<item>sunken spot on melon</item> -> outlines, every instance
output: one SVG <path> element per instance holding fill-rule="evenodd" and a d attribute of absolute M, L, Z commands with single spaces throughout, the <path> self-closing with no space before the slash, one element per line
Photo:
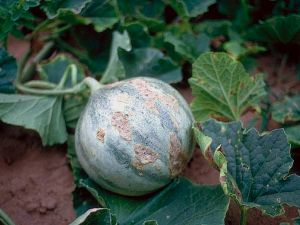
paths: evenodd
<path fill-rule="evenodd" d="M 143 170 L 143 167 L 148 164 L 154 163 L 159 157 L 159 154 L 152 149 L 146 146 L 139 144 L 135 144 L 134 147 L 135 158 L 133 164 L 133 166 L 139 170 Z"/>
<path fill-rule="evenodd" d="M 182 148 L 182 146 L 179 140 L 178 139 L 176 134 L 172 132 L 170 135 L 169 157 L 169 171 L 171 176 L 174 177 L 178 176 L 182 172 L 186 165 L 188 161 L 187 156 L 183 153 Z"/>
<path fill-rule="evenodd" d="M 159 114 L 159 113 L 156 107 L 156 102 L 159 102 L 173 110 L 178 111 L 178 107 L 179 105 L 177 99 L 173 96 L 169 94 L 164 93 L 163 91 L 153 86 L 146 81 L 142 79 L 135 79 L 128 82 L 132 85 L 132 86 L 136 88 L 143 97 L 145 101 L 144 102 L 145 107 L 149 110 L 157 114 Z"/>
<path fill-rule="evenodd" d="M 101 142 L 104 143 L 105 132 L 104 129 L 100 128 L 99 128 L 96 135 L 97 139 Z"/>
<path fill-rule="evenodd" d="M 132 141 L 131 140 L 132 133 L 129 121 L 129 115 L 121 112 L 114 112 L 112 116 L 111 122 L 112 126 L 114 126 L 117 130 L 120 136 L 124 139 L 128 141 Z"/>

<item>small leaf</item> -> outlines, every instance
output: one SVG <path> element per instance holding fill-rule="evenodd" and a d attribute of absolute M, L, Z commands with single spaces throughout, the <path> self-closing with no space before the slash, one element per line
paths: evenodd
<path fill-rule="evenodd" d="M 276 101 L 272 107 L 272 118 L 277 122 L 284 124 L 283 126 L 287 135 L 289 143 L 293 145 L 298 146 L 300 145 L 300 132 L 299 134 L 300 125 L 298 124 L 300 121 L 300 95 L 295 95 L 291 97 L 285 97 L 285 99 L 281 101 L 277 102 Z M 292 123 L 297 123 L 295 124 L 290 124 Z"/>
<path fill-rule="evenodd" d="M 284 126 L 284 129 L 288 139 L 289 143 L 293 145 L 293 147 L 296 146 L 300 146 L 300 134 L 299 129 L 300 131 L 300 126 L 299 124 L 295 124 L 297 125 Z"/>
<path fill-rule="evenodd" d="M 300 207 L 300 177 L 294 174 L 289 174 L 289 171 L 292 166 L 293 161 L 290 155 L 290 147 L 283 129 L 278 129 L 266 134 L 261 135 L 253 128 L 249 130 L 242 129 L 240 122 L 223 123 L 212 120 L 205 121 L 199 128 L 194 128 L 196 139 L 205 157 L 214 163 L 220 169 L 220 181 L 225 193 L 236 200 L 241 206 L 245 206 L 251 208 L 255 207 L 272 216 L 283 214 L 284 210 L 282 204 L 288 204 L 293 206 Z"/>
<path fill-rule="evenodd" d="M 89 210 L 79 217 L 69 225 L 94 225 L 98 224 L 105 225 L 117 225 L 116 219 L 114 215 L 111 214 L 109 209 L 103 208 L 94 208 Z"/>
<path fill-rule="evenodd" d="M 228 41 L 223 46 L 226 51 L 236 59 L 241 59 L 241 58 L 249 55 L 256 54 L 266 51 L 266 48 L 256 44 L 251 44 L 243 42 L 235 41 Z"/>
<path fill-rule="evenodd" d="M 139 49 L 135 49 L 129 52 L 119 50 L 119 57 L 123 65 L 125 70 L 126 78 L 141 76 L 145 76 L 157 78 L 169 83 L 175 83 L 181 81 L 182 77 L 181 68 L 177 66 L 168 58 L 163 55 L 163 53 L 156 49 L 152 48 L 141 48 Z"/>
<path fill-rule="evenodd" d="M 230 21 L 226 20 L 205 20 L 204 22 L 198 23 L 194 25 L 194 30 L 198 33 L 204 33 L 208 35 L 208 36 L 212 38 L 217 37 L 223 35 L 223 36 L 228 35 L 229 30 L 230 28 L 231 30 L 232 24 Z"/>
<path fill-rule="evenodd" d="M 84 71 L 82 67 L 73 59 L 68 56 L 63 54 L 59 54 L 54 58 L 47 62 L 40 63 L 37 68 L 37 69 L 42 80 L 45 80 L 54 83 L 58 84 L 60 81 L 63 75 L 68 67 L 69 66 L 73 64 L 75 65 L 77 69 L 77 73 L 73 80 L 69 73 L 69 75 L 66 81 L 65 86 L 66 87 L 71 87 L 76 84 L 83 80 L 84 76 Z"/>
<path fill-rule="evenodd" d="M 205 52 L 209 51 L 210 40 L 208 36 L 204 34 L 195 35 L 190 33 L 182 34 L 178 37 L 177 37 L 173 34 L 169 32 L 166 32 L 164 36 L 164 41 L 173 45 L 175 49 L 175 51 L 182 55 L 184 57 L 192 62 L 201 54 Z"/>
<path fill-rule="evenodd" d="M 62 99 L 55 97 L 41 97 L 25 95 L 0 94 L 0 119 L 4 122 L 10 124 L 24 127 L 28 129 L 32 129 L 38 132 L 42 139 L 43 145 L 51 145 L 55 144 L 64 143 L 67 138 L 67 134 L 64 119 L 62 115 Z"/>
<path fill-rule="evenodd" d="M 114 24 L 116 24 L 119 20 L 115 12 L 114 6 L 113 6 L 111 1 L 93 0 L 83 9 L 83 10 L 80 15 L 85 18 L 85 24 L 93 24 L 94 28 L 97 32 L 101 32 L 108 28 L 112 28 Z"/>
<path fill-rule="evenodd" d="M 245 37 L 250 40 L 261 42 L 272 43 L 279 43 L 286 44 L 291 43 L 300 44 L 300 15 L 292 14 L 286 16 L 280 16 L 274 17 L 262 22 L 251 29 L 247 32 Z"/>
<path fill-rule="evenodd" d="M 126 51 L 130 51 L 131 49 L 131 44 L 129 36 L 126 30 L 123 34 L 122 34 L 116 31 L 113 34 L 112 44 L 111 45 L 110 56 L 108 64 L 104 73 L 100 81 L 103 84 L 115 82 L 121 79 L 125 78 L 125 73 L 124 68 L 120 60 L 119 61 L 118 50 L 119 48 L 123 49 Z"/>
<path fill-rule="evenodd" d="M 136 20 L 145 25 L 152 31 L 160 31 L 164 30 L 165 26 L 164 15 L 165 5 L 162 1 L 158 0 L 152 1 L 136 0 L 126 1 L 122 0 L 118 0 L 117 2 L 122 16 L 126 17 L 126 19 Z"/>
<path fill-rule="evenodd" d="M 46 13 L 49 19 L 53 19 L 58 17 L 58 18 L 67 22 L 70 24 L 80 24 L 87 25 L 92 24 L 97 32 L 101 32 L 108 28 L 110 28 L 119 21 L 119 19 L 116 14 L 113 5 L 112 1 L 92 0 L 77 1 L 75 0 L 68 0 L 66 1 L 46 1 L 42 7 Z"/>
<path fill-rule="evenodd" d="M 54 1 L 50 0 L 45 0 L 45 1 L 42 6 L 42 7 L 49 19 L 52 19 L 60 15 L 61 14 L 71 12 L 75 14 L 80 14 L 85 6 L 90 2 L 93 0 L 76 1 L 78 0 L 58 0 Z"/>
<path fill-rule="evenodd" d="M 206 119 L 210 116 L 220 117 L 230 120 L 239 120 L 240 117 L 247 108 L 251 106 L 256 106 L 259 102 L 261 97 L 265 95 L 264 84 L 263 78 L 261 75 L 254 77 L 249 76 L 241 63 L 231 58 L 226 53 L 210 53 L 203 53 L 193 64 L 193 75 L 189 80 L 195 100 L 192 102 L 191 107 L 196 119 L 202 121 Z"/>
<path fill-rule="evenodd" d="M 216 0 L 165 0 L 166 2 L 170 4 L 179 15 L 183 17 L 195 17 L 204 13 L 208 11 L 208 7 L 216 3 Z"/>
<path fill-rule="evenodd" d="M 281 123 L 290 122 L 295 122 L 300 121 L 300 95 L 296 95 L 292 97 L 284 97 L 286 98 L 282 101 L 274 103 L 273 107 L 272 108 L 272 118 L 276 121 Z"/>
<path fill-rule="evenodd" d="M 2 48 L 0 48 L 0 92 L 5 93 L 10 93 L 14 92 L 15 88 L 14 90 L 13 81 L 14 81 L 16 77 L 17 69 L 16 60 L 11 56 L 9 56 L 7 52 Z"/>
<path fill-rule="evenodd" d="M 177 179 L 161 190 L 153 194 L 140 197 L 129 197 L 118 195 L 103 189 L 91 180 L 81 169 L 75 154 L 74 147 L 74 140 L 71 136 L 68 143 L 68 153 L 71 163 L 76 185 L 80 189 L 76 189 L 75 193 L 83 189 L 88 191 L 101 206 L 109 208 L 116 217 L 120 225 L 136 225 L 147 224 L 156 225 L 155 221 L 164 225 L 180 225 L 184 224 L 195 225 L 203 224 L 216 225 L 223 225 L 226 212 L 228 208 L 228 199 L 224 194 L 220 185 L 212 186 L 204 186 L 194 184 L 184 178 Z"/>

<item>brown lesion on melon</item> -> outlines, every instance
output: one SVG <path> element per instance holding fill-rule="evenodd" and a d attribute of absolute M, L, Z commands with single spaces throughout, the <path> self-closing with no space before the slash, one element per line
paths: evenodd
<path fill-rule="evenodd" d="M 175 133 L 172 132 L 170 135 L 169 155 L 169 170 L 171 177 L 175 177 L 182 173 L 188 161 L 187 156 L 183 153 L 182 148 L 182 146 Z"/>
<path fill-rule="evenodd" d="M 135 157 L 133 162 L 133 166 L 139 170 L 143 170 L 143 167 L 148 164 L 153 163 L 159 158 L 159 154 L 149 147 L 140 144 L 136 144 L 134 145 L 134 149 Z"/>
<path fill-rule="evenodd" d="M 129 121 L 129 115 L 122 112 L 114 112 L 112 116 L 111 122 L 112 126 L 114 126 L 115 127 L 122 138 L 128 141 L 132 141 L 131 140 L 132 133 Z"/>
<path fill-rule="evenodd" d="M 104 129 L 100 128 L 99 128 L 96 135 L 97 139 L 101 142 L 104 143 L 105 132 Z"/>
<path fill-rule="evenodd" d="M 178 101 L 177 100 L 174 96 L 167 94 L 156 88 L 152 86 L 147 82 L 145 80 L 139 79 L 134 79 L 128 82 L 138 90 L 145 100 L 145 107 L 151 111 L 158 114 L 159 113 L 157 109 L 156 110 L 156 106 L 155 102 L 158 101 L 165 105 L 173 110 L 174 110 L 178 111 L 179 105 Z"/>

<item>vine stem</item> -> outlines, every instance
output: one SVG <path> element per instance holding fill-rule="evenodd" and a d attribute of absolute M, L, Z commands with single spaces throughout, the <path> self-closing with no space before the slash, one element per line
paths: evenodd
<path fill-rule="evenodd" d="M 34 73 L 37 63 L 42 60 L 47 56 L 54 46 L 54 43 L 52 42 L 48 42 L 37 55 L 33 58 L 32 62 L 24 65 L 23 73 L 20 73 L 19 76 L 18 80 L 22 82 L 25 82 L 31 79 L 33 73 Z M 26 60 L 28 59 L 29 55 L 28 55 Z"/>
<path fill-rule="evenodd" d="M 76 65 L 74 64 L 69 65 L 62 76 L 60 82 L 57 84 L 46 81 L 38 80 L 32 80 L 24 83 L 24 81 L 30 80 L 36 68 L 37 63 L 46 57 L 53 48 L 54 46 L 54 42 L 48 42 L 44 47 L 33 59 L 31 63 L 27 63 L 30 55 L 30 49 L 26 53 L 19 62 L 18 71 L 15 86 L 18 90 L 24 93 L 29 94 L 37 95 L 56 96 L 70 94 L 76 94 L 85 91 L 88 86 L 91 92 L 92 93 L 104 86 L 95 79 L 91 77 L 87 77 L 77 84 L 77 78 L 78 70 Z M 69 76 L 71 76 L 72 87 L 68 88 L 63 87 L 67 81 Z"/>
<path fill-rule="evenodd" d="M 248 211 L 247 207 L 243 206 L 242 205 L 241 210 L 240 225 L 247 225 L 247 217 Z"/>
<path fill-rule="evenodd" d="M 83 83 L 87 85 L 90 88 L 91 92 L 92 93 L 93 93 L 99 89 L 105 86 L 106 85 L 104 85 L 100 83 L 95 79 L 91 77 L 86 77 L 83 81 Z"/>
<path fill-rule="evenodd" d="M 0 223 L 2 224 L 1 222 L 5 223 L 3 224 L 11 225 L 15 225 L 15 224 L 9 217 L 5 212 L 0 209 Z"/>

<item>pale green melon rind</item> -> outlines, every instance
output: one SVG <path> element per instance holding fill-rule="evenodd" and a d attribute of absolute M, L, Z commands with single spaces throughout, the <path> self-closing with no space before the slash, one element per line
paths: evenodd
<path fill-rule="evenodd" d="M 174 112 L 171 108 L 159 102 L 155 104 L 156 108 L 160 108 L 164 115 L 164 120 L 158 115 L 146 109 L 143 104 L 143 95 L 131 84 L 126 81 L 120 82 L 114 86 L 101 89 L 91 96 L 86 108 L 82 114 L 76 130 L 75 141 L 76 139 L 76 151 L 81 165 L 91 178 L 104 188 L 120 194 L 137 196 L 146 194 L 154 191 L 169 183 L 173 177 L 170 175 L 170 158 L 168 150 L 170 146 L 170 132 L 175 133 L 182 146 L 182 151 L 186 158 L 186 162 L 191 158 L 194 146 L 194 142 L 191 127 L 194 120 L 188 105 L 178 92 L 173 88 L 167 84 L 155 79 L 147 78 L 135 78 L 128 81 L 139 79 L 151 84 L 152 87 L 159 89 L 177 99 L 179 107 L 178 113 Z M 131 105 L 124 108 L 124 113 L 133 114 L 129 119 L 130 125 L 133 131 L 131 141 L 123 139 L 111 122 L 111 118 L 114 110 L 111 99 L 115 96 L 124 93 L 131 97 Z M 144 165 L 142 170 L 133 165 L 135 158 L 135 154 L 132 147 L 137 144 L 141 144 L 146 145 L 156 152 L 159 156 L 155 162 Z M 102 128 L 105 130 L 104 144 L 96 138 L 97 129 Z M 170 126 L 170 117 L 174 118 L 179 125 L 177 129 Z"/>

